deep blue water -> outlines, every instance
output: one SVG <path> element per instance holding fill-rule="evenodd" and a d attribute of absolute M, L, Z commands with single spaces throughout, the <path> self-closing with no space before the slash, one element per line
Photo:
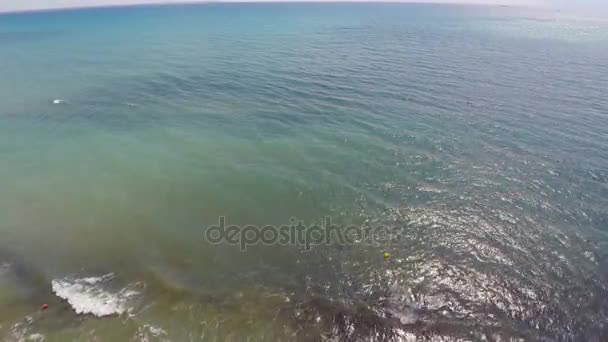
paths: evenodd
<path fill-rule="evenodd" d="M 0 335 L 3 341 L 45 337 L 47 341 L 106 340 L 403 340 L 418 338 L 489 340 L 604 341 L 608 333 L 608 22 L 524 8 L 409 4 L 296 4 L 221 4 L 127 7 L 0 14 L 0 293 Z M 389 233 L 383 240 L 313 246 L 311 252 L 296 244 L 257 244 L 241 252 L 238 246 L 206 242 L 205 231 L 222 217 L 235 225 L 285 225 L 293 218 L 313 225 L 329 217 L 336 226 L 381 227 Z"/>

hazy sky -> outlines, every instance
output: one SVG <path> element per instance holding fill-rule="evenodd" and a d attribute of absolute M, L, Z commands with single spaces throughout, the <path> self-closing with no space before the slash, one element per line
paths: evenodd
<path fill-rule="evenodd" d="M 146 3 L 194 2 L 197 0 L 100 0 L 0 0 L 0 11 L 10 11 L 39 9 L 69 7 L 77 7 L 107 5 L 141 4 Z M 608 0 L 410 0 L 416 2 L 471 3 L 504 4 L 508 4 L 519 5 L 523 4 L 530 5 L 553 5 L 559 7 L 587 7 L 602 6 L 607 7 Z M 367 0 L 371 2 L 379 0 Z M 327 0 L 315 0 L 318 1 L 329 1 Z M 270 0 L 260 0 L 264 2 Z M 405 2 L 406 0 L 400 0 Z"/>

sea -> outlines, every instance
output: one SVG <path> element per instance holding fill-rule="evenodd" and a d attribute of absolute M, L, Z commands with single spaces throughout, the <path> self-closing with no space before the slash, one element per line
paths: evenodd
<path fill-rule="evenodd" d="M 37 11 L 0 14 L 0 341 L 608 341 L 608 19 L 559 11 L 508 6 L 368 3 L 210 3 Z"/>

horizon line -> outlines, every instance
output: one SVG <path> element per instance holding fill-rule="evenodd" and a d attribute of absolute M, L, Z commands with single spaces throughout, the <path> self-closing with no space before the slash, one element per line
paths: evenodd
<path fill-rule="evenodd" d="M 0 15 L 13 14 L 23 14 L 43 12 L 78 11 L 78 10 L 97 9 L 127 8 L 134 7 L 156 7 L 188 5 L 232 4 L 266 4 L 270 3 L 287 4 L 292 3 L 331 4 L 342 4 L 355 3 L 364 4 L 368 3 L 375 4 L 414 4 L 437 5 L 470 6 L 526 8 L 538 8 L 538 6 L 519 4 L 495 3 L 495 4 L 472 1 L 463 0 L 462 2 L 447 2 L 444 0 L 431 0 L 427 1 L 421 0 L 383 0 L 379 1 L 371 0 L 296 0 L 234 0 L 205 0 L 201 1 L 195 0 L 185 0 L 177 2 L 159 2 L 126 4 L 105 4 L 95 5 L 95 4 L 79 6 L 51 7 L 26 9 L 8 10 L 4 10 L 0 9 Z"/>

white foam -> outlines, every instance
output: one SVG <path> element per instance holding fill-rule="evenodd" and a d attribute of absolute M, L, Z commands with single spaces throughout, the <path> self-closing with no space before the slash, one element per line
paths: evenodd
<path fill-rule="evenodd" d="M 163 329 L 159 327 L 151 326 L 153 325 L 147 325 L 147 323 L 144 327 L 148 329 L 153 336 L 158 337 L 162 335 L 167 335 L 167 332 Z"/>
<path fill-rule="evenodd" d="M 151 340 L 157 340 L 166 341 L 165 337 L 167 336 L 167 331 L 159 327 L 154 326 L 149 324 L 145 324 L 139 327 L 136 334 L 132 340 L 137 340 L 141 342 L 148 342 Z"/>
<path fill-rule="evenodd" d="M 45 341 L 45 336 L 39 333 L 32 333 L 34 334 L 30 334 L 27 338 L 27 342 L 28 341 L 42 342 Z"/>
<path fill-rule="evenodd" d="M 107 288 L 110 282 L 114 279 L 114 275 L 111 273 L 98 277 L 74 278 L 66 278 L 52 281 L 52 289 L 55 294 L 69 303 L 76 313 L 81 314 L 91 314 L 100 317 L 118 314 L 123 314 L 129 310 L 128 303 L 130 299 L 140 293 L 128 287 L 114 291 Z"/>
<path fill-rule="evenodd" d="M 54 99 L 53 102 L 53 104 L 61 104 L 65 102 L 64 100 L 60 99 Z"/>

